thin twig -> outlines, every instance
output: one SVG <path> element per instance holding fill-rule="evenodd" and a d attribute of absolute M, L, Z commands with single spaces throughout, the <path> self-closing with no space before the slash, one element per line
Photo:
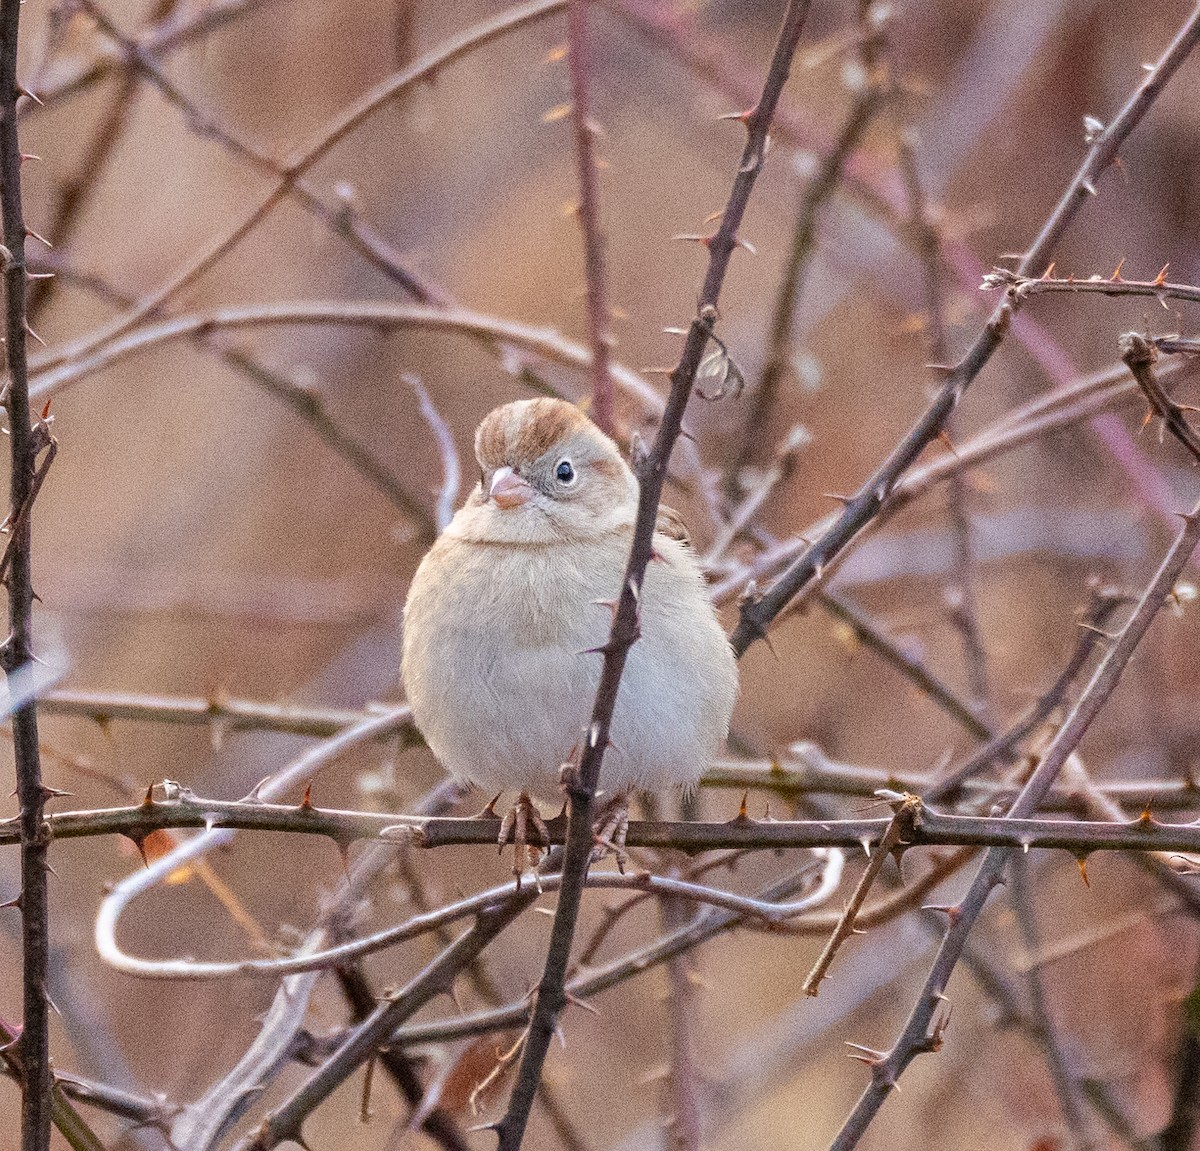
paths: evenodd
<path fill-rule="evenodd" d="M 325 739 L 372 718 L 371 710 L 338 709 L 309 705 L 265 702 L 230 696 L 218 690 L 209 698 L 57 688 L 46 693 L 39 702 L 47 714 L 84 717 L 104 727 L 117 720 L 213 727 L 220 735 L 243 731 L 272 731 Z M 397 735 L 409 744 L 420 744 L 420 735 L 410 720 L 380 738 L 393 738 Z"/>
<path fill-rule="evenodd" d="M 669 991 L 665 1004 L 668 1017 L 670 1064 L 668 1079 L 667 1144 L 669 1151 L 701 1151 L 702 1131 L 700 1112 L 701 1082 L 695 1059 L 696 984 L 691 953 L 681 953 L 666 962 Z M 684 925 L 689 917 L 689 909 L 682 901 L 668 898 L 659 902 L 663 933 L 669 933 Z"/>
<path fill-rule="evenodd" d="M 587 40 L 587 20 L 589 0 L 570 0 L 568 7 L 568 64 L 570 79 L 573 134 L 579 196 L 577 215 L 583 235 L 589 344 L 592 350 L 592 394 L 591 417 L 604 432 L 612 436 L 615 431 L 612 382 L 608 372 L 609 353 L 612 344 L 611 315 L 608 303 L 603 233 L 601 229 L 597 169 L 594 153 L 594 144 L 598 129 L 592 118 L 590 87 L 590 62 Z"/>
<path fill-rule="evenodd" d="M 1089 1151 L 1096 1146 L 1092 1117 L 1069 1064 L 1059 1035 L 1048 1009 L 1045 989 L 1039 965 L 1029 964 L 1026 975 L 1030 1007 L 1030 1020 L 1039 1040 L 1039 1046 L 1051 1075 L 1068 1134 L 1081 1151 Z M 1026 954 L 1030 956 L 1036 955 L 1040 946 L 1036 920 L 1036 907 L 1029 874 L 1030 862 L 1025 855 L 1013 855 L 1009 863 L 1010 901 L 1021 933 Z"/>
<path fill-rule="evenodd" d="M 914 818 L 920 809 L 920 800 L 910 794 L 897 803 L 887 829 L 878 844 L 873 847 L 869 860 L 831 936 L 808 974 L 802 989 L 806 996 L 815 997 L 838 951 L 846 940 L 857 931 L 856 922 L 868 894 L 886 861 L 897 849 L 907 845 L 910 827 Z"/>
<path fill-rule="evenodd" d="M 949 478 L 948 503 L 955 544 L 955 564 L 954 587 L 948 590 L 952 616 L 962 641 L 971 699 L 981 714 L 987 715 L 990 692 L 988 683 L 987 656 L 980 627 L 970 506 L 970 493 L 964 473 L 956 472 Z M 897 143 L 898 166 L 904 183 L 913 241 L 921 266 L 929 352 L 933 364 L 944 364 L 949 356 L 945 319 L 945 293 L 942 271 L 941 236 L 930 216 L 919 176 L 914 135 L 900 131 Z M 947 422 L 947 434 L 954 439 L 958 420 L 953 414 Z"/>
<path fill-rule="evenodd" d="M 462 472 L 457 450 L 450 428 L 433 402 L 427 390 L 419 379 L 411 373 L 405 373 L 403 378 L 417 396 L 422 415 L 434 438 L 442 468 L 442 479 L 435 509 L 435 525 L 438 532 L 443 531 L 453 517 L 461 484 Z"/>
<path fill-rule="evenodd" d="M 1073 294 L 1098 294 L 1111 297 L 1131 296 L 1156 297 L 1165 308 L 1167 298 L 1200 303 L 1200 288 L 1189 284 L 1173 283 L 1166 280 L 1167 265 L 1163 267 L 1156 278 L 1151 281 L 1126 280 L 1121 277 L 1124 259 L 1108 279 L 1096 274 L 1080 280 L 1074 277 L 1058 278 L 1053 276 L 1053 263 L 1042 276 L 1031 276 L 997 266 L 984 276 L 981 288 L 988 291 L 1003 288 L 1010 297 L 1023 300 L 1034 295 L 1065 292 Z"/>

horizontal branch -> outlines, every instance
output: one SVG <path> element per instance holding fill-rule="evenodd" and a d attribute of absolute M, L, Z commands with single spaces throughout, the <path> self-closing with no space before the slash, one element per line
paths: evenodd
<path fill-rule="evenodd" d="M 208 697 L 194 697 L 68 689 L 55 689 L 40 697 L 39 705 L 45 714 L 88 718 L 102 725 L 117 720 L 156 722 L 189 726 L 210 725 L 227 732 L 250 730 L 265 730 L 326 739 L 371 717 L 369 711 L 250 700 L 228 696 L 218 690 Z M 414 743 L 421 742 L 414 724 L 388 733 L 388 738 L 400 737 Z"/>
<path fill-rule="evenodd" d="M 120 833 L 136 840 L 162 828 L 238 829 L 324 835 L 342 845 L 364 838 L 408 842 L 425 849 L 465 844 L 495 847 L 499 821 L 491 817 L 427 817 L 318 808 L 309 804 L 291 805 L 202 799 L 184 790 L 173 798 L 124 807 L 62 813 L 46 816 L 45 827 L 52 840 Z M 1086 853 L 1099 850 L 1200 852 L 1200 823 L 1163 824 L 1147 814 L 1129 822 L 1093 822 L 1029 818 L 1012 819 L 944 814 L 922 807 L 913 820 L 913 835 L 907 846 L 997 846 L 1025 849 L 1059 849 Z M 626 843 L 631 847 L 670 848 L 692 853 L 717 849 L 870 848 L 881 840 L 891 821 L 887 818 L 852 820 L 755 820 L 740 816 L 728 822 L 630 821 Z M 562 815 L 546 822 L 551 846 L 563 844 L 567 820 Z M 0 847 L 19 843 L 16 819 L 0 821 Z"/>
<path fill-rule="evenodd" d="M 1065 292 L 1098 294 L 1110 297 L 1133 296 L 1151 296 L 1157 298 L 1165 309 L 1167 299 L 1200 303 L 1200 286 L 1170 282 L 1165 279 L 1166 266 L 1153 281 L 1128 280 L 1121 278 L 1119 265 L 1111 277 L 1092 275 L 1083 279 L 1054 277 L 1052 264 L 1042 276 L 1023 276 L 1001 267 L 996 267 L 982 278 L 981 290 L 992 290 L 1004 288 L 1011 298 L 1024 299 L 1034 295 Z"/>
<path fill-rule="evenodd" d="M 127 357 L 175 341 L 216 331 L 291 325 L 337 325 L 366 327 L 383 331 L 406 328 L 455 333 L 489 342 L 500 341 L 534 353 L 549 361 L 580 369 L 590 369 L 592 362 L 591 350 L 551 329 L 514 322 L 462 308 L 439 308 L 425 305 L 372 301 L 311 300 L 218 309 L 145 325 L 107 343 L 101 350 L 50 367 L 30 366 L 34 381 L 30 397 L 40 402 L 86 376 Z M 663 401 L 641 376 L 618 363 L 609 364 L 613 383 L 652 412 L 661 414 Z"/>

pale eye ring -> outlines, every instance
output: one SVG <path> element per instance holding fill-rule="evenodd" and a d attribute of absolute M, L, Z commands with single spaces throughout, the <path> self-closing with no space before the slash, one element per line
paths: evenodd
<path fill-rule="evenodd" d="M 565 485 L 573 485 L 577 478 L 577 474 L 570 460 L 568 459 L 563 459 L 557 465 L 555 469 L 555 478 L 561 483 Z"/>

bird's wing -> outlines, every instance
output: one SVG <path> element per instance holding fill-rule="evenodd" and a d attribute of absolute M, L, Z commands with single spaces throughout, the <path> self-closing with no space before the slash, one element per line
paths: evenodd
<path fill-rule="evenodd" d="M 680 542 L 687 546 L 691 545 L 690 533 L 682 517 L 677 511 L 666 505 L 659 504 L 655 531 Z"/>

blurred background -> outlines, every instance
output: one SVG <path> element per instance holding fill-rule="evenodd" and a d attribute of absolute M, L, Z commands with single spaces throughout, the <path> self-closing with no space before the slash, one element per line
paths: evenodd
<path fill-rule="evenodd" d="M 69 667 L 63 688 L 350 708 L 399 699 L 400 607 L 431 534 L 442 461 L 409 376 L 418 378 L 450 428 L 471 484 L 473 428 L 493 405 L 531 393 L 522 367 L 571 398 L 587 395 L 587 371 L 513 355 L 461 332 L 328 324 L 219 329 L 77 372 L 52 400 L 60 452 L 36 506 L 35 569 L 41 642 Z M 889 85 L 819 218 L 775 405 L 753 437 L 750 465 L 728 483 L 767 358 L 773 315 L 798 210 L 865 83 L 857 6 L 816 0 L 743 234 L 758 254 L 735 253 L 717 329 L 748 382 L 742 396 L 692 403 L 687 422 L 711 492 L 751 490 L 793 426 L 804 444 L 757 521 L 777 539 L 799 533 L 861 484 L 929 400 L 930 322 L 897 159 L 897 133 L 911 132 L 927 213 L 942 239 L 948 360 L 961 355 L 997 300 L 978 290 L 981 273 L 1029 245 L 1086 152 L 1084 116 L 1108 122 L 1190 12 L 1186 3 L 919 0 L 875 11 Z M 30 302 L 44 364 L 148 296 L 260 205 L 278 182 L 272 172 L 373 86 L 503 9 L 485 2 L 238 0 L 178 45 L 167 34 L 206 16 L 198 0 L 118 1 L 99 9 L 28 0 L 22 14 L 22 76 L 45 104 L 22 103 L 25 217 L 55 248 L 29 247 L 47 271 Z M 428 298 L 588 341 L 562 11 L 467 52 L 371 114 L 303 177 L 326 220 L 289 196 L 147 322 L 236 306 L 301 301 L 412 301 L 413 292 L 338 232 L 360 226 Z M 830 581 L 884 632 L 997 723 L 1039 697 L 1067 661 L 1092 576 L 1136 592 L 1146 583 L 1200 486 L 1184 450 L 1147 427 L 1136 398 L 970 470 L 956 497 L 973 557 L 964 570 L 947 486 L 936 487 L 875 532 Z M 861 1145 L 897 1149 L 1190 1145 L 1146 1142 L 1174 1122 L 1200 950 L 1192 914 L 1142 869 L 1120 856 L 1093 857 L 1085 886 L 1070 855 L 1029 857 L 1041 952 L 1027 949 L 1005 895 L 995 897 L 974 938 L 1024 1002 L 1033 965 L 1090 1119 L 1087 1132 L 1068 1131 L 1042 1050 L 965 966 L 952 980 L 953 1020 L 940 1053 L 917 1060 Z M 617 359 L 632 370 L 671 365 L 694 307 L 706 253 L 672 236 L 707 231 L 736 171 L 743 131 L 717 116 L 746 107 L 760 87 L 782 5 L 605 0 L 591 5 L 592 98 Z M 733 932 L 696 950 L 689 1010 L 704 1148 L 824 1148 L 867 1079 L 842 1044 L 889 1047 L 927 970 L 937 938 L 910 915 L 849 943 L 818 1000 L 799 993 L 822 939 Z M 141 865 L 129 845 L 99 838 L 54 845 L 55 1066 L 178 1103 L 196 1099 L 249 1045 L 276 988 L 268 982 L 149 984 L 113 974 L 95 957 L 90 932 L 103 887 Z M 766 756 L 808 739 L 835 760 L 904 775 L 931 771 L 973 746 L 960 726 L 815 602 L 743 659 L 735 751 Z M 1200 279 L 1200 61 L 1189 62 L 1165 91 L 1054 253 L 1058 273 L 1151 279 L 1169 261 L 1172 281 Z M 575 1128 L 566 1134 L 536 1110 L 527 1147 L 670 1147 L 671 982 L 657 969 L 596 999 L 601 1017 L 570 1009 L 547 1073 Z M 74 793 L 58 807 L 114 805 L 166 776 L 206 796 L 235 799 L 310 745 L 296 735 L 58 714 L 43 716 L 47 780 Z M 1117 337 L 1128 329 L 1194 334 L 1194 321 L 1149 299 L 1040 296 L 967 394 L 951 436 L 958 443 L 1049 388 L 1118 362 Z M 1196 769 L 1200 670 L 1196 613 L 1163 613 L 1080 751 L 1097 781 L 1187 778 Z M 245 833 L 208 863 L 269 940 L 292 943 L 343 876 L 332 845 Z M 122 940 L 140 954 L 229 957 L 253 952 L 244 924 L 195 876 L 141 900 L 123 923 Z M 313 791 L 320 805 L 405 811 L 442 776 L 428 751 L 387 745 L 361 751 L 323 774 Z M 361 1075 L 308 1122 L 311 1147 L 429 1148 L 399 1095 L 377 1075 L 370 1124 L 358 1120 Z M 431 903 L 503 881 L 509 866 L 492 852 L 455 848 L 412 857 Z M 521 996 L 539 977 L 550 921 L 529 915 L 487 954 L 505 1001 Z M 0 915 L 0 1015 L 19 1019 L 19 920 Z M 364 931 L 413 909 L 408 881 L 389 872 L 361 914 Z M 668 492 L 706 551 L 716 529 L 694 475 Z M 371 960 L 379 986 L 399 982 L 434 953 L 420 940 Z M 600 958 L 627 952 L 661 930 L 651 904 L 624 918 Z M 326 979 L 313 997 L 311 1028 L 327 1032 L 347 1018 L 336 984 Z M 109 1146 L 164 1146 L 161 1135 L 94 1113 Z M 968 663 L 956 609 L 966 571 L 984 659 Z M 790 861 L 753 857 L 719 882 L 752 891 Z M 389 478 L 376 483 L 303 414 L 315 412 Z M 738 793 L 704 789 L 699 815 L 732 818 Z M 627 398 L 620 436 L 653 429 L 653 414 Z M 134 38 L 158 73 L 130 66 L 117 34 Z M 0 1103 L 12 1144 L 20 1093 L 6 1084 Z M 0 892 L 16 890 L 16 852 L 2 853 Z M 584 935 L 617 898 L 587 897 Z M 459 1056 L 452 1047 L 428 1050 L 428 1077 Z M 828 809 L 862 815 L 870 801 L 850 798 Z M 949 902 L 966 881 L 960 874 L 932 902 Z M 730 555 L 749 561 L 757 545 L 742 538 Z M 284 1073 L 267 1105 L 304 1073 Z"/>

